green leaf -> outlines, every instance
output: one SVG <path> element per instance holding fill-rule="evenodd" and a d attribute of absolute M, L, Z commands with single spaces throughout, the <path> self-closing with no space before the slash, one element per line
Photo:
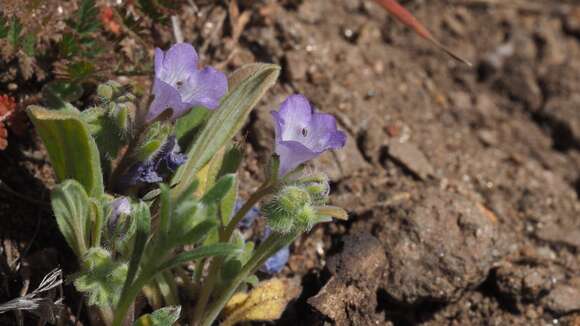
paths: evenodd
<path fill-rule="evenodd" d="M 143 315 L 132 325 L 137 326 L 169 326 L 175 324 L 179 318 L 181 313 L 181 308 L 178 306 L 171 306 L 167 307 L 164 307 L 153 312 L 154 313 Z"/>
<path fill-rule="evenodd" d="M 228 174 L 219 179 L 213 187 L 202 197 L 201 202 L 207 205 L 214 204 L 218 204 L 226 195 L 230 190 L 234 184 L 236 179 L 234 174 Z"/>
<path fill-rule="evenodd" d="M 241 271 L 243 266 L 241 261 L 239 259 L 233 258 L 228 260 L 227 260 L 223 266 L 221 272 L 221 276 L 223 280 L 227 282 L 231 280 Z"/>
<path fill-rule="evenodd" d="M 159 213 L 160 215 L 160 226 L 159 228 L 162 235 L 168 235 L 171 221 L 171 217 L 172 207 L 170 198 L 169 189 L 166 184 L 159 184 L 160 194 L 160 198 L 161 200 Z"/>
<path fill-rule="evenodd" d="M 71 63 L 67 66 L 67 70 L 69 77 L 74 83 L 78 83 L 82 82 L 86 80 L 96 73 L 96 69 L 95 65 L 89 62 L 85 61 L 79 61 Z"/>
<path fill-rule="evenodd" d="M 226 174 L 232 173 L 236 173 L 243 159 L 243 150 L 239 145 L 234 145 L 228 150 L 227 150 L 224 156 L 221 168 L 217 176 L 222 176 Z"/>
<path fill-rule="evenodd" d="M 20 35 L 22 31 L 22 25 L 18 20 L 16 17 L 13 17 L 10 25 L 8 31 L 7 38 L 10 43 L 15 47 L 19 46 Z"/>
<path fill-rule="evenodd" d="M 32 57 L 35 55 L 35 51 L 36 39 L 35 35 L 31 33 L 27 33 L 21 40 L 21 45 L 23 50 L 27 55 Z"/>
<path fill-rule="evenodd" d="M 177 281 L 175 276 L 171 270 L 165 270 L 165 271 L 157 275 L 151 283 L 156 287 L 159 292 L 158 295 L 160 295 L 163 301 L 164 305 L 170 305 L 174 306 L 179 305 L 180 301 L 178 288 Z M 155 303 L 149 303 L 155 306 Z"/>
<path fill-rule="evenodd" d="M 74 281 L 75 288 L 80 292 L 84 292 L 88 297 L 88 301 L 89 305 L 106 306 L 114 306 L 118 300 L 121 293 L 121 287 L 127 275 L 127 267 L 126 263 L 114 260 L 111 253 L 105 249 L 100 247 L 93 247 L 88 250 L 86 254 L 82 256 L 83 270 Z"/>
<path fill-rule="evenodd" d="M 99 28 L 100 24 L 98 17 L 98 9 L 95 4 L 95 0 L 83 0 L 80 5 L 79 9 L 76 14 L 76 21 L 74 24 L 74 29 L 80 34 L 85 34 L 90 33 L 95 31 Z"/>
<path fill-rule="evenodd" d="M 220 107 L 214 111 L 192 145 L 187 152 L 188 161 L 182 165 L 173 178 L 172 184 L 177 184 L 172 193 L 172 197 L 180 194 L 193 180 L 198 172 L 214 155 L 218 151 L 230 142 L 238 131 L 242 128 L 249 114 L 268 89 L 274 85 L 280 73 L 280 67 L 272 64 L 251 64 L 241 68 L 230 76 L 229 83 L 231 91 L 223 98 Z"/>
<path fill-rule="evenodd" d="M 42 94 L 44 99 L 49 107 L 58 109 L 63 106 L 68 102 L 73 102 L 79 99 L 83 96 L 84 91 L 81 85 L 77 83 L 72 83 L 67 81 L 61 80 L 56 80 L 48 83 L 42 88 Z"/>
<path fill-rule="evenodd" d="M 105 218 L 105 210 L 103 206 L 103 201 L 95 198 L 89 198 L 90 216 L 90 220 L 92 225 L 90 231 L 90 241 L 89 243 L 91 247 L 101 246 L 101 239 L 103 232 L 103 225 Z"/>
<path fill-rule="evenodd" d="M 79 114 L 74 112 L 48 110 L 38 106 L 30 106 L 27 111 L 38 133 L 46 146 L 54 171 L 59 181 L 74 179 L 81 184 L 89 195 L 98 198 L 104 193 L 103 181 L 98 150 L 94 140 L 91 136 L 85 122 L 81 119 Z"/>
<path fill-rule="evenodd" d="M 158 268 L 158 273 L 166 269 L 173 268 L 181 265 L 187 262 L 203 258 L 218 256 L 227 256 L 239 252 L 240 248 L 235 245 L 227 243 L 219 243 L 217 244 L 209 245 L 197 248 L 190 251 L 185 252 L 181 253 L 170 259 L 164 263 Z"/>
<path fill-rule="evenodd" d="M 220 213 L 221 217 L 222 225 L 227 225 L 231 217 L 232 217 L 236 202 L 238 195 L 238 188 L 239 184 L 238 184 L 237 179 L 234 184 L 223 198 L 220 203 Z"/>
<path fill-rule="evenodd" d="M 201 222 L 197 225 L 190 231 L 182 237 L 180 241 L 175 246 L 190 244 L 195 244 L 199 242 L 206 236 L 210 233 L 211 230 L 217 226 L 216 222 L 212 220 L 208 220 Z"/>
<path fill-rule="evenodd" d="M 81 116 L 86 123 L 97 145 L 98 150 L 101 155 L 103 168 L 109 171 L 111 167 L 111 162 L 117 157 L 120 150 L 126 142 L 123 132 L 118 126 L 108 112 L 107 108 L 96 106 L 97 107 L 92 107 L 81 112 Z"/>
<path fill-rule="evenodd" d="M 136 231 L 132 255 L 131 255 L 127 277 L 125 281 L 126 286 L 129 286 L 133 281 L 141 261 L 149 235 L 151 226 L 150 223 L 151 217 L 148 205 L 141 201 L 139 204 L 133 207 L 134 213 L 132 214 L 136 221 Z"/>
<path fill-rule="evenodd" d="M 80 51 L 80 47 L 78 42 L 74 35 L 70 33 L 64 33 L 61 40 L 58 44 L 59 51 L 62 57 L 65 58 L 71 57 L 75 55 Z"/>
<path fill-rule="evenodd" d="M 79 258 L 83 256 L 88 248 L 88 242 L 90 226 L 89 198 L 83 186 L 74 180 L 67 180 L 53 188 L 51 195 L 51 202 L 58 226 L 68 244 Z"/>
<path fill-rule="evenodd" d="M 201 107 L 195 107 L 188 113 L 184 116 L 180 118 L 176 121 L 175 129 L 175 133 L 178 140 L 180 144 L 185 148 L 189 147 L 190 144 L 196 132 L 198 127 L 205 121 L 208 116 L 210 111 L 208 109 Z"/>

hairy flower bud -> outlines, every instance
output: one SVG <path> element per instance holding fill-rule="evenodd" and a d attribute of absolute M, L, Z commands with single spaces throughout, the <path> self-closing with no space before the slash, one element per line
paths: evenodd
<path fill-rule="evenodd" d="M 125 91 L 120 83 L 110 80 L 105 83 L 98 85 L 97 89 L 97 93 L 100 98 L 105 102 L 109 102 L 117 98 L 121 94 Z"/>
<path fill-rule="evenodd" d="M 108 84 L 100 84 L 97 88 L 97 92 L 98 96 L 102 98 L 104 100 L 110 101 L 113 97 L 114 93 L 114 90 L 112 86 Z"/>
<path fill-rule="evenodd" d="M 316 212 L 312 207 L 312 202 L 310 194 L 302 187 L 292 185 L 284 188 L 267 204 L 263 208 L 264 215 L 267 216 L 269 225 L 273 231 L 286 234 L 291 232 L 298 231 L 302 232 L 310 229 L 316 219 Z"/>

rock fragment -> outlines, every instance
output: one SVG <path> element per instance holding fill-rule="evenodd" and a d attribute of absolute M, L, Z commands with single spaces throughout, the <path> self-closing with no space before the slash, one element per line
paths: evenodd
<path fill-rule="evenodd" d="M 498 268 L 495 272 L 495 279 L 497 288 L 502 297 L 508 299 L 516 304 L 535 302 L 551 291 L 554 286 L 554 281 L 564 277 L 563 271 L 534 263 L 528 264 L 521 262 L 514 263 L 508 263 Z"/>
<path fill-rule="evenodd" d="M 403 143 L 399 142 L 392 142 L 388 147 L 388 152 L 389 156 L 420 179 L 425 180 L 430 176 L 434 175 L 434 170 L 430 163 L 421 150 L 414 144 L 406 142 Z"/>
<path fill-rule="evenodd" d="M 542 302 L 546 309 L 558 315 L 562 315 L 574 312 L 580 311 L 580 277 L 576 277 L 568 282 L 557 284 L 553 290 L 542 300 Z"/>

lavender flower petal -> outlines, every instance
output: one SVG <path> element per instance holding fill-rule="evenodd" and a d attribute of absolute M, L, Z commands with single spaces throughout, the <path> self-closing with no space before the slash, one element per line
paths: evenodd
<path fill-rule="evenodd" d="M 187 43 L 177 43 L 164 53 L 163 51 L 157 48 L 155 51 L 155 68 L 156 76 L 173 85 L 180 80 L 186 79 L 188 73 L 197 70 L 198 56 L 193 46 Z M 161 57 L 158 61 L 158 56 Z"/>
<path fill-rule="evenodd" d="M 190 107 L 188 104 L 181 101 L 181 96 L 177 89 L 157 77 L 154 82 L 153 90 L 154 98 L 149 108 L 146 119 L 149 123 L 165 111 L 169 109 L 173 110 L 171 118 L 172 120 L 174 116 L 178 116 L 182 113 L 187 111 Z"/>
<path fill-rule="evenodd" d="M 219 105 L 220 99 L 224 96 L 227 91 L 228 85 L 226 75 L 211 67 L 207 67 L 196 74 L 191 75 L 187 83 L 188 87 L 184 87 L 181 93 L 184 101 L 193 106 L 202 106 L 211 109 L 216 109 Z"/>
<path fill-rule="evenodd" d="M 261 271 L 268 274 L 275 274 L 281 271 L 288 261 L 290 253 L 289 246 L 285 246 L 272 256 L 268 258 L 265 262 L 260 268 Z M 272 233 L 272 229 L 270 227 L 266 227 L 262 235 L 261 240 L 262 241 L 266 240 Z"/>
<path fill-rule="evenodd" d="M 275 274 L 280 272 L 288 262 L 290 254 L 289 246 L 284 247 L 272 256 L 266 260 L 264 264 L 261 266 L 260 270 L 265 273 L 270 274 Z"/>
<path fill-rule="evenodd" d="M 282 104 L 278 112 L 271 112 L 275 121 L 276 145 L 276 152 L 280 157 L 280 169 L 279 174 L 282 176 L 293 170 L 301 164 L 319 155 L 323 152 L 329 149 L 335 149 L 343 147 L 346 141 L 346 135 L 337 129 L 335 118 L 332 115 L 314 112 L 307 99 L 301 95 L 291 95 Z"/>
<path fill-rule="evenodd" d="M 175 120 L 188 112 L 193 106 L 203 106 L 209 109 L 214 109 L 218 107 L 220 99 L 224 96 L 228 88 L 226 75 L 210 67 L 203 69 L 197 69 L 198 56 L 192 45 L 184 43 L 177 43 L 166 52 L 156 48 L 155 55 L 155 80 L 153 90 L 154 98 L 146 118 L 148 122 L 152 121 L 168 108 L 172 109 L 171 120 Z"/>

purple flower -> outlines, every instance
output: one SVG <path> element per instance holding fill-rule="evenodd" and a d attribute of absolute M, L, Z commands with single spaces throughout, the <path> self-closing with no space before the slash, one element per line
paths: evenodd
<path fill-rule="evenodd" d="M 278 112 L 274 111 L 272 112 L 275 122 L 275 142 L 276 140 L 275 152 L 280 156 L 280 164 L 279 175 L 283 176 L 295 169 L 301 164 L 319 155 L 323 152 L 329 149 L 336 149 L 341 148 L 345 145 L 346 137 L 345 133 L 337 130 L 336 121 L 332 115 L 328 114 L 314 112 L 308 100 L 303 95 L 290 95 L 282 104 Z"/>
<path fill-rule="evenodd" d="M 120 216 L 123 215 L 130 215 L 132 209 L 130 201 L 127 197 L 121 197 L 114 200 L 110 203 L 110 209 L 111 209 L 107 223 L 108 228 L 111 233 L 113 233 L 115 229 Z"/>
<path fill-rule="evenodd" d="M 211 67 L 207 67 L 203 69 L 198 69 L 198 56 L 192 45 L 185 43 L 174 44 L 166 53 L 157 47 L 155 51 L 155 78 L 153 86 L 154 99 L 149 109 L 146 119 L 149 123 L 167 109 L 172 109 L 171 120 L 175 120 L 188 112 L 192 107 L 201 106 L 211 109 L 217 108 L 222 97 L 226 94 L 228 87 L 227 79 L 225 75 Z"/>
<path fill-rule="evenodd" d="M 279 273 L 288 262 L 290 253 L 289 246 L 285 246 L 277 252 L 272 256 L 268 258 L 260 268 L 261 271 L 268 274 L 274 274 Z M 262 236 L 262 241 L 266 240 L 272 233 L 271 227 L 266 227 Z"/>
<path fill-rule="evenodd" d="M 122 184 L 124 188 L 134 186 L 140 183 L 158 183 L 163 181 L 163 177 L 167 175 L 169 172 L 173 172 L 186 161 L 186 156 L 180 152 L 180 148 L 176 140 L 176 136 L 170 136 L 161 147 L 157 153 L 150 159 L 146 161 L 137 163 L 130 168 L 128 172 L 123 178 Z"/>
<path fill-rule="evenodd" d="M 290 253 L 289 246 L 285 246 L 271 257 L 267 259 L 260 269 L 263 272 L 269 274 L 275 274 L 280 272 L 288 262 Z"/>

